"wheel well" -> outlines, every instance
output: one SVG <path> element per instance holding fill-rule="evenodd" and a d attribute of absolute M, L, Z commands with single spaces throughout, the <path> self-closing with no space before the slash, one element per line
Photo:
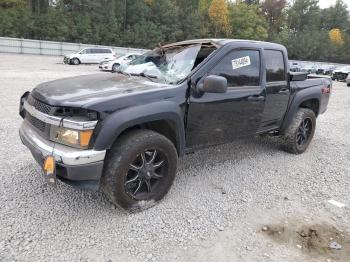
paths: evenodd
<path fill-rule="evenodd" d="M 319 101 L 316 99 L 312 99 L 305 101 L 302 103 L 301 103 L 300 107 L 303 108 L 307 108 L 313 110 L 316 116 L 318 116 L 319 110 Z"/>
<path fill-rule="evenodd" d="M 174 145 L 177 151 L 178 155 L 180 154 L 180 149 L 177 137 L 175 124 L 172 121 L 168 120 L 156 120 L 158 121 L 153 121 L 130 127 L 124 130 L 116 139 L 116 140 L 121 136 L 131 130 L 140 129 L 146 129 L 151 130 L 160 134 L 161 134 L 169 139 Z"/>
<path fill-rule="evenodd" d="M 80 62 L 78 63 L 81 63 L 80 59 L 76 57 L 72 57 L 74 58 L 70 59 L 72 62 L 75 58 L 76 59 Z"/>

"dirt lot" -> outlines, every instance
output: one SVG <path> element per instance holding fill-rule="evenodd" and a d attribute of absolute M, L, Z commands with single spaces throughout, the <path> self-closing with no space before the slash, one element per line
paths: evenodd
<path fill-rule="evenodd" d="M 17 112 L 20 95 L 41 82 L 75 75 L 99 73 L 96 65 L 69 66 L 61 64 L 61 58 L 40 56 L 0 54 L 0 140 L 0 261 L 277 261 L 350 261 L 350 193 L 350 89 L 343 83 L 335 82 L 328 111 L 318 118 L 316 134 L 308 151 L 302 155 L 291 155 L 280 150 L 278 138 L 258 137 L 208 149 L 184 157 L 180 162 L 177 178 L 167 197 L 157 206 L 139 213 L 128 213 L 112 206 L 100 193 L 81 191 L 61 183 L 55 188 L 47 186 L 38 166 L 26 148 L 22 145 L 18 136 L 18 130 L 21 120 Z M 347 205 L 341 208 L 327 202 L 332 198 Z"/>

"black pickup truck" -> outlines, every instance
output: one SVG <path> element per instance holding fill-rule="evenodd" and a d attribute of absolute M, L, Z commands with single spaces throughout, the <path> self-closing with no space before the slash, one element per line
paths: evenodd
<path fill-rule="evenodd" d="M 200 39 L 180 42 L 162 46 L 160 45 L 112 73 L 104 73 L 66 78 L 40 84 L 30 92 L 26 92 L 20 99 L 20 114 L 24 119 L 19 131 L 22 142 L 28 147 L 37 161 L 42 165 L 49 155 L 53 161 L 55 177 L 74 186 L 93 189 L 101 188 L 112 202 L 128 209 L 139 208 L 145 203 L 154 203 L 163 198 L 168 191 L 175 177 L 178 158 L 201 148 L 229 142 L 235 139 L 267 133 L 280 136 L 283 148 L 288 152 L 299 154 L 306 150 L 314 135 L 317 116 L 325 112 L 331 92 L 331 81 L 326 78 L 307 79 L 306 73 L 289 73 L 287 50 L 281 45 L 264 42 L 225 39 Z"/>

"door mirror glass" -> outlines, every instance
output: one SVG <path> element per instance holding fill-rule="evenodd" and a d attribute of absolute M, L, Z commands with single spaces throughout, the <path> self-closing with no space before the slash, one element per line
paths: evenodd
<path fill-rule="evenodd" d="M 228 85 L 227 83 L 227 79 L 224 77 L 216 75 L 209 75 L 211 76 L 207 76 L 204 80 L 203 83 L 198 86 L 199 91 L 210 93 L 225 93 L 227 90 Z"/>

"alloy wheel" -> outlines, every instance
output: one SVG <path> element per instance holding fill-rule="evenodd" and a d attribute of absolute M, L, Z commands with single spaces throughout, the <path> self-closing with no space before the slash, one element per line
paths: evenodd
<path fill-rule="evenodd" d="M 301 123 L 298 129 L 296 137 L 296 141 L 298 145 L 298 146 L 302 146 L 307 143 L 312 133 L 312 128 L 313 128 L 312 124 L 312 120 L 309 118 L 305 118 Z"/>
<path fill-rule="evenodd" d="M 124 188 L 127 194 L 133 198 L 139 200 L 144 200 L 149 199 L 156 190 L 161 183 L 164 178 L 166 170 L 167 161 L 165 155 L 160 150 L 152 149 L 148 149 L 140 153 L 133 162 L 129 164 L 129 169 L 125 177 Z"/>

